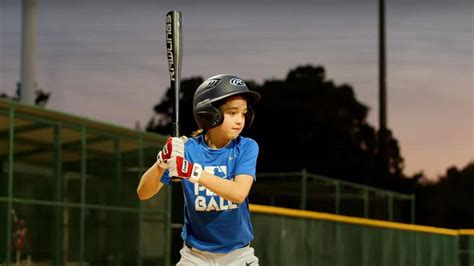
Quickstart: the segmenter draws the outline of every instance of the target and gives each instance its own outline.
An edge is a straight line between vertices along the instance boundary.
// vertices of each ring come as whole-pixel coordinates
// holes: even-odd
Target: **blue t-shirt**
[[[248,198],[241,204],[234,203],[219,196],[201,185],[192,183],[187,180],[183,180],[182,184],[184,195],[184,224],[181,236],[186,243],[197,249],[217,253],[226,253],[244,246],[253,239],[253,230],[250,217]],[[252,139],[240,136],[221,149],[210,149],[205,142],[202,135],[187,140],[185,147],[185,158],[191,162],[201,164],[205,170],[219,177],[232,180],[239,174],[245,174],[253,176],[255,182],[256,164],[259,149],[258,144]],[[168,185],[172,183],[166,170],[160,182]]]

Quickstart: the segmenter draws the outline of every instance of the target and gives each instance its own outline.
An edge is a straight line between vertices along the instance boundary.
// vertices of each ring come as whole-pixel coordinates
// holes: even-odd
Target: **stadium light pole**
[[[378,151],[379,161],[381,169],[380,173],[382,174],[381,178],[385,185],[389,186],[389,179],[385,170],[388,166],[387,149],[386,145],[387,129],[387,102],[386,79],[386,43],[385,20],[385,0],[379,0],[378,10],[379,18],[379,124],[378,139],[379,137],[378,145]]]
[[[22,0],[22,28],[21,51],[21,59],[20,82],[20,101],[25,104],[33,105],[35,101],[35,94],[34,96],[36,72],[35,74],[36,60],[36,20],[37,0]]]
[[[384,0],[379,0],[379,132],[385,131],[387,127],[386,110],[386,60],[385,45],[385,5]]]

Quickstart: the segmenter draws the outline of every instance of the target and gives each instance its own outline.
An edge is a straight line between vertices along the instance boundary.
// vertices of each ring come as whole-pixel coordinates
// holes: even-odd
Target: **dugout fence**
[[[0,265],[15,265],[19,251],[22,260],[29,256],[34,265],[170,265],[170,191],[166,188],[157,198],[144,202],[137,199],[136,188],[143,171],[156,160],[156,147],[163,144],[166,139],[162,136],[123,128],[88,119],[4,100],[0,101]],[[24,239],[21,231],[27,229]],[[24,241],[20,246],[15,244],[19,241]]]

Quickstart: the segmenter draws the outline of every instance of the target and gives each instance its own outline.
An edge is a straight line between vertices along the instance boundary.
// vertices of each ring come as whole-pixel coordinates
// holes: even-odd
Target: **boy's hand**
[[[181,156],[184,157],[184,145],[187,140],[187,137],[183,136],[181,137],[170,137],[168,138],[166,143],[163,148],[157,155],[157,160],[158,164],[161,168],[166,169],[168,168],[168,160],[177,156]]]
[[[189,181],[194,183],[198,183],[203,169],[201,165],[197,163],[192,163],[185,159],[181,156],[177,156],[168,160],[168,164],[169,168],[168,168],[170,176],[174,176],[189,180]]]

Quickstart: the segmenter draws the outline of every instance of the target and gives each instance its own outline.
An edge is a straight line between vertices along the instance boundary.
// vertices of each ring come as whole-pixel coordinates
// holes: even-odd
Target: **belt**
[[[184,245],[190,249],[193,250],[202,251],[200,250],[195,248],[188,244],[189,243],[184,242]],[[250,244],[250,242],[246,244],[242,247],[240,248],[244,248],[249,246]]]

